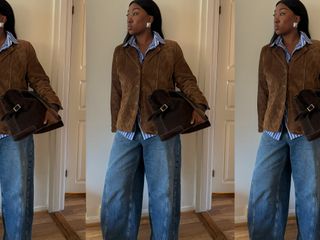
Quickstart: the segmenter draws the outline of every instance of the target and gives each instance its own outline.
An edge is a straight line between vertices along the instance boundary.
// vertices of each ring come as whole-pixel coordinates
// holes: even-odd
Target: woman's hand
[[[43,124],[45,125],[49,123],[47,122],[50,122],[50,119],[54,119],[54,117],[57,113],[59,109],[58,105],[57,107],[54,107],[47,109],[44,120]]]
[[[192,117],[190,123],[190,124],[194,124],[196,125],[201,123],[205,121],[203,117],[202,117],[198,111],[194,110],[193,109]]]

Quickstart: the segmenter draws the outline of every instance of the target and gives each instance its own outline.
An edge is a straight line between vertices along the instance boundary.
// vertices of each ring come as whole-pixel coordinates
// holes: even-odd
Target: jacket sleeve
[[[121,85],[119,79],[117,68],[117,48],[116,48],[113,55],[112,69],[111,84],[111,97],[110,102],[112,126],[112,132],[115,132],[117,129],[116,124],[117,126],[117,119],[120,107],[122,95]]]
[[[27,65],[27,69],[26,78],[29,83],[30,87],[33,89],[50,104],[54,104],[54,105],[58,106],[59,109],[62,109],[61,103],[59,99],[54,91],[50,85],[50,83],[49,79],[39,61],[36,55],[36,53],[33,47],[30,43],[26,42],[27,46],[27,56],[28,60]]]
[[[268,91],[268,87],[264,70],[265,63],[264,61],[264,57],[265,47],[261,50],[259,63],[258,78],[258,92],[257,101],[258,121],[258,128],[259,132],[263,132],[263,125],[265,113],[267,108],[268,98],[269,93]]]
[[[175,57],[176,55],[174,66],[174,79],[178,88],[188,96],[194,103],[204,107],[205,109],[209,109],[209,107],[206,99],[200,90],[197,84],[197,81],[190,68],[184,58],[183,53],[179,45],[176,42],[175,47]]]

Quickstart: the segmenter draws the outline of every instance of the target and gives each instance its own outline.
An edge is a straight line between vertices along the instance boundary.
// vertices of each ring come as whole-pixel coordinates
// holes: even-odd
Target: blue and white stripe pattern
[[[16,38],[9,32],[7,30],[7,36],[5,41],[0,48],[0,52],[1,52],[7,49],[13,44],[17,44],[18,42]],[[0,132],[0,139],[4,138],[8,136],[10,135],[5,134],[1,134]]]
[[[160,43],[163,44],[165,44],[165,42],[163,38],[156,32],[154,30],[153,35],[154,35],[153,39],[145,53],[142,53],[137,44],[134,36],[130,36],[132,37],[123,45],[123,47],[127,47],[128,45],[135,48],[137,51],[137,55],[138,53],[140,63],[144,63],[143,62],[147,53],[152,50],[156,48]],[[139,127],[142,134],[144,140],[148,139],[157,135],[152,134],[149,134],[142,131],[140,124],[140,114],[138,113],[137,119],[136,121],[138,122],[137,127]],[[118,132],[122,134],[125,137],[130,140],[134,140],[133,139],[135,135],[135,131],[131,132],[127,132],[118,130]]]
[[[270,45],[270,47],[277,46],[282,48],[285,52],[286,60],[288,64],[291,60],[294,53],[302,48],[307,44],[312,44],[312,42],[308,36],[303,32],[300,32],[300,39],[292,53],[291,55],[288,50],[284,44],[281,36],[278,36],[274,42]],[[283,130],[284,124],[286,128],[288,132],[289,138],[292,140],[296,138],[303,136],[300,134],[291,133],[288,128],[287,125],[288,118],[287,113],[287,108],[285,111],[284,118],[284,122],[281,126],[278,132],[266,131],[265,132],[274,139],[279,141],[281,137]]]
[[[7,30],[7,34],[6,39],[2,46],[0,48],[0,52],[1,52],[7,49],[13,44],[17,44],[18,42],[16,38],[9,32]]]

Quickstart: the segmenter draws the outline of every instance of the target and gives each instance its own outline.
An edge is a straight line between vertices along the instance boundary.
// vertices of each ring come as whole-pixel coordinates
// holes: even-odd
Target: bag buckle
[[[312,104],[310,104],[307,108],[308,112],[310,112],[315,109],[315,106]]]
[[[161,112],[163,112],[167,110],[168,109],[168,105],[164,104],[160,107]]]
[[[16,104],[13,108],[14,113],[15,112],[17,112],[21,109],[21,105],[20,104]]]

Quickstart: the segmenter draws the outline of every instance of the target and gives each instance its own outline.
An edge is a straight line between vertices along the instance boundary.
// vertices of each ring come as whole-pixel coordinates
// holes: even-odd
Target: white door
[[[85,38],[86,33],[85,26],[85,0],[73,0],[72,37],[71,62],[70,82],[69,91],[69,101],[66,109],[68,112],[68,133],[67,147],[66,192],[69,193],[85,193],[86,162],[86,144],[85,140],[86,118],[85,119],[86,111],[86,52],[85,45],[86,47]]]
[[[235,42],[234,38],[235,34],[235,0],[221,0],[220,3],[219,35],[218,52],[218,64],[216,100],[216,108],[214,124],[214,158],[213,163],[214,175],[212,185],[212,191],[215,193],[234,193],[234,114],[235,106],[234,102],[235,78],[235,67],[234,62],[235,46]]]

